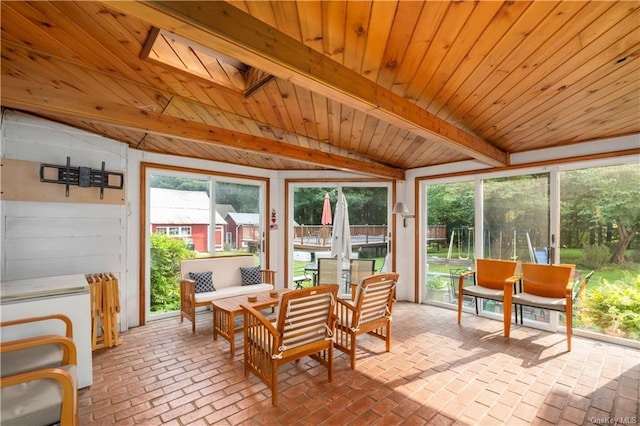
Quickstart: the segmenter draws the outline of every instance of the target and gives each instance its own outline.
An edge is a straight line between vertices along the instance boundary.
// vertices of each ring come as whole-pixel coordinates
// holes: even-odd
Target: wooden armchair
[[[278,317],[275,323],[271,323],[263,314],[251,307],[242,305],[244,316],[244,363],[245,377],[252,371],[266,384],[272,388],[272,405],[277,407],[278,397],[278,366],[299,359],[305,356],[310,356],[317,360],[327,368],[329,382],[333,381],[333,337],[335,316],[334,309],[338,289],[338,285],[321,285],[315,287],[287,292],[280,296]]]
[[[572,302],[574,294],[573,289],[574,285],[573,280],[575,265],[551,265],[522,263],[522,291],[512,295],[508,283],[504,284],[505,293],[504,298],[504,334],[507,339],[510,335],[512,304],[527,306],[556,311],[565,313],[568,351],[571,351],[572,319]]]
[[[466,272],[460,275],[458,283],[458,312],[457,321],[460,325],[462,312],[463,296],[466,295],[473,296],[476,301],[475,305],[476,315],[479,313],[478,306],[478,298],[498,301],[503,302],[504,297],[504,293],[508,288],[510,293],[513,293],[515,289],[515,283],[519,278],[515,276],[517,268],[517,262],[513,261],[486,259],[476,259],[476,270]],[[465,278],[472,275],[474,279],[474,285],[464,287]]]
[[[68,326],[68,336],[47,335],[2,342],[0,349],[1,362],[0,397],[2,403],[0,416],[3,424],[58,424],[62,426],[78,424],[77,383],[77,351],[71,336],[71,324],[67,317],[54,315],[47,317],[30,318],[2,323],[3,327],[11,325],[54,319],[62,319]]]
[[[368,333],[386,342],[386,351],[390,352],[391,342],[391,317],[396,285],[399,275],[395,272],[370,276],[363,279],[361,284],[357,288],[354,302],[338,299],[335,348],[349,355],[351,368],[355,370],[356,360],[356,337],[361,334]]]

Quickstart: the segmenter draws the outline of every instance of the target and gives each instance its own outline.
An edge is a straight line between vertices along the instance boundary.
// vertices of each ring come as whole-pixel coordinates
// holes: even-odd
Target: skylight
[[[167,31],[153,27],[141,55],[143,59],[147,59],[170,67],[240,93],[245,96],[249,96],[273,78],[273,76],[255,68],[249,66],[237,60]]]

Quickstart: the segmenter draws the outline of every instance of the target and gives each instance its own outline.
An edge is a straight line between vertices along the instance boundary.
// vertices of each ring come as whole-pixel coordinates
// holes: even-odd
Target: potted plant
[[[426,284],[427,290],[427,299],[434,301],[448,302],[448,298],[449,288],[448,280],[441,276],[434,275],[428,276]]]

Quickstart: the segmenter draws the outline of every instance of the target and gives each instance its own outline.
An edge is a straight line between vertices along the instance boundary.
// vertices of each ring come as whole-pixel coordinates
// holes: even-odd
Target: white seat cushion
[[[547,309],[564,312],[566,304],[566,298],[551,298],[534,295],[527,293],[522,293],[518,293],[513,296],[513,303],[545,309]]]
[[[61,414],[62,398],[62,390],[57,381],[50,379],[41,379],[1,388],[0,398],[2,402],[0,418],[3,426],[46,425],[59,423]],[[75,383],[77,383],[76,365],[67,365],[60,368],[69,373]]]
[[[198,293],[195,294],[195,299],[196,303],[211,301],[226,298],[237,296],[244,295],[273,290],[274,286],[270,284],[262,283],[253,285],[243,286],[239,284],[237,286],[225,287],[212,292]]]
[[[0,377],[4,377],[38,369],[60,367],[62,358],[63,350],[58,344],[48,344],[15,351],[9,351],[1,354],[0,359]]]
[[[488,299],[494,300],[503,301],[503,290],[497,290],[479,286],[475,285],[470,286],[463,288],[463,294]]]

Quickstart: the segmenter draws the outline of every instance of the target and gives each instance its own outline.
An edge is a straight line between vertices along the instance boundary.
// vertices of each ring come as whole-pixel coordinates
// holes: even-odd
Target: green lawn
[[[631,276],[635,276],[640,274],[640,263],[628,262],[623,264],[607,264],[603,267],[595,271],[589,283],[589,287],[597,285],[604,280],[611,282],[618,280],[624,280]],[[576,269],[586,273],[592,270],[580,264],[582,253],[581,249],[562,249],[560,254],[561,262],[564,263],[576,264]],[[444,264],[432,263],[428,266],[430,272],[449,274],[451,270],[459,267]],[[429,255],[433,255],[442,258],[446,258],[448,252],[442,251],[440,252],[430,252]],[[631,253],[628,253],[627,259],[631,257]]]

